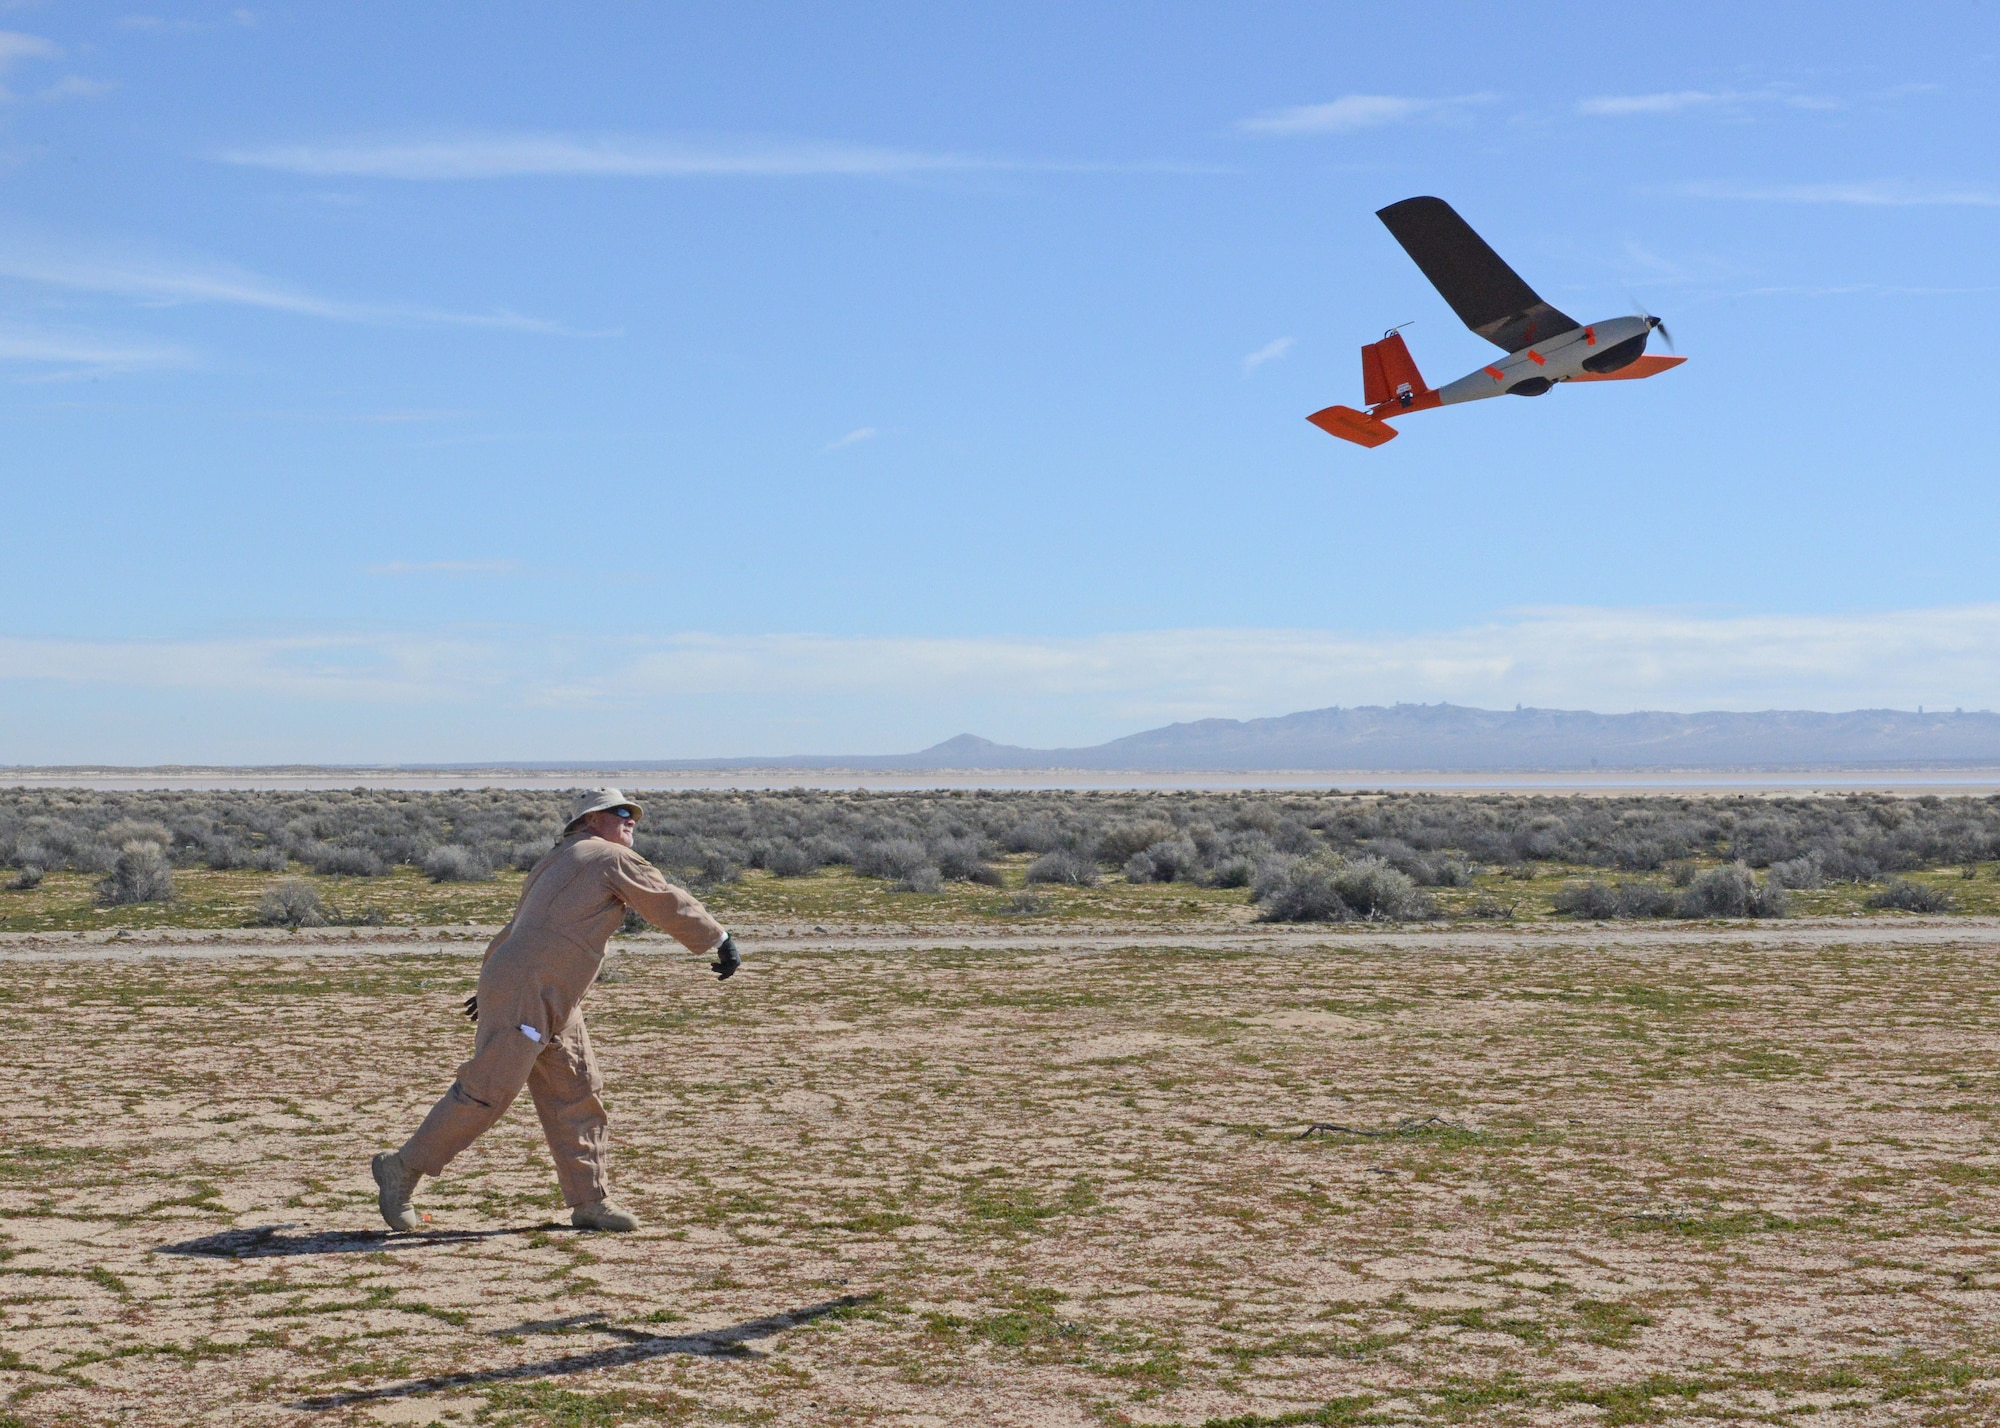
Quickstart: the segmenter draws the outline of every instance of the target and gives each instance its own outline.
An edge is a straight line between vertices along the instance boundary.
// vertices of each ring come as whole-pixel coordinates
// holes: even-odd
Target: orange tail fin
[[[1329,434],[1370,448],[1379,446],[1396,437],[1398,433],[1394,428],[1368,414],[1343,405],[1334,405],[1311,414],[1307,420]]]
[[[1371,407],[1394,399],[1406,407],[1430,390],[1421,375],[1400,334],[1393,332],[1379,342],[1362,346],[1364,400]]]

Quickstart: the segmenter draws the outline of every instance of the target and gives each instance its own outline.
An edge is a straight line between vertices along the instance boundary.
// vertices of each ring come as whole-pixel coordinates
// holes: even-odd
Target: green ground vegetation
[[[936,893],[897,891],[891,882],[832,865],[804,876],[779,878],[757,868],[697,890],[717,915],[740,922],[828,927],[1032,924],[1042,920],[1120,926],[1242,925],[1257,915],[1250,890],[1179,883],[1131,884],[1113,874],[1092,887],[1024,882],[1032,854],[996,858],[1002,884],[947,883]],[[524,875],[509,870],[477,883],[435,883],[414,867],[400,865],[382,877],[327,877],[296,863],[284,872],[177,868],[173,901],[103,906],[97,899],[98,876],[52,872],[31,889],[12,889],[0,882],[0,932],[76,932],[159,929],[228,929],[255,926],[259,900],[275,883],[290,878],[305,880],[319,893],[334,926],[498,926],[511,915]],[[1428,889],[1443,920],[1540,922],[1557,919],[1551,900],[1566,885],[1590,878],[1670,886],[1667,873],[1614,873],[1553,861],[1474,871],[1466,886]],[[1955,864],[1895,875],[1947,893],[1957,915],[2000,915],[2000,863]],[[1903,917],[1908,914],[1867,907],[1886,880],[1790,891],[1792,916]]]

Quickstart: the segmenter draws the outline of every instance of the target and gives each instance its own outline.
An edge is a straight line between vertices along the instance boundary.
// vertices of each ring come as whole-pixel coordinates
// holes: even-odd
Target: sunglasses
[[[624,806],[619,806],[608,811],[615,817],[623,821],[637,821],[638,813],[632,808]]]

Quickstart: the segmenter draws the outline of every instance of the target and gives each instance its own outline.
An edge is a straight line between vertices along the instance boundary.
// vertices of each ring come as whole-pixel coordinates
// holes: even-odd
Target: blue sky
[[[2000,20],[1990,4],[1442,7],[1393,18],[1378,7],[1148,5],[7,7],[0,16],[0,763],[652,757],[911,749],[967,729],[1014,743],[1080,744],[1179,718],[1402,700],[1627,708],[2000,706],[1992,345],[2000,207]],[[1447,197],[1546,298],[1587,322],[1643,306],[1667,317],[1687,365],[1659,378],[1425,413],[1375,452],[1333,441],[1302,418],[1360,393],[1357,347],[1396,322],[1437,385],[1488,360],[1372,215],[1419,192]]]

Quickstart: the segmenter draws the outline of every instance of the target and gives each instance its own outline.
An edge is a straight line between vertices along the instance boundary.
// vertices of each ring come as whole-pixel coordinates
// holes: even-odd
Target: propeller
[[[1634,297],[1632,301],[1636,315],[1641,317],[1646,323],[1649,330],[1658,330],[1669,352],[1676,351],[1672,336],[1662,319],[1649,313]]]

